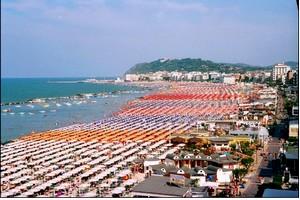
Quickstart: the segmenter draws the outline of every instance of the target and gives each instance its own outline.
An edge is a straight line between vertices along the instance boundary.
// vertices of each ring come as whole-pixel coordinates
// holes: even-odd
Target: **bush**
[[[241,169],[235,169],[232,171],[235,178],[239,180],[241,180],[248,172],[248,170],[244,168],[239,168]]]
[[[251,157],[247,157],[249,158],[243,158],[241,161],[242,164],[248,169],[250,166],[254,161],[255,160]]]
[[[236,150],[236,144],[234,143],[230,145],[231,150]]]
[[[246,149],[242,150],[243,154],[250,156],[252,156],[254,154],[254,150],[249,149]]]

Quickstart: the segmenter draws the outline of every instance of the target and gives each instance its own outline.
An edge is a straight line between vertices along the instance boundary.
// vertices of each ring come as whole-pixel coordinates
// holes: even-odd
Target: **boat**
[[[57,103],[56,104],[57,107],[63,106],[61,104]]]
[[[73,104],[67,102],[66,104],[65,102],[65,105],[70,106]]]
[[[46,101],[43,99],[33,99],[32,102],[35,103],[44,103]]]
[[[29,107],[34,108],[34,105],[30,104],[26,105]]]
[[[44,110],[42,110],[38,112],[42,113],[46,113],[45,112]]]
[[[3,112],[7,113],[11,112],[11,109],[6,109],[2,110]]]

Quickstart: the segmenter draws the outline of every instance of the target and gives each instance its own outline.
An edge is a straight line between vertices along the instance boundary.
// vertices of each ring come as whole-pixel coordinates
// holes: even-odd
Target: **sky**
[[[162,0],[23,0],[1,0],[1,71],[2,77],[84,77],[116,76],[121,75],[132,66],[137,63],[148,62],[162,58],[200,58],[217,62],[245,63],[256,65],[269,65],[284,61],[298,61],[298,14],[296,0]]]

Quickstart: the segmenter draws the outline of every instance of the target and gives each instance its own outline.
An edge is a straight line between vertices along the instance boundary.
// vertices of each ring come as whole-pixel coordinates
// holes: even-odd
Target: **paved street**
[[[242,193],[242,197],[253,197],[257,194],[259,181],[258,183],[258,177],[264,177],[265,181],[266,182],[270,182],[272,179],[273,172],[272,165],[272,159],[274,155],[275,157],[275,153],[278,154],[281,146],[280,141],[278,138],[272,137],[271,141],[265,146],[265,150],[266,155],[270,154],[271,155],[266,157],[266,159],[259,155],[264,152],[263,151],[258,151],[258,160],[257,164],[254,164],[253,168],[256,169],[254,172],[252,172],[246,183],[246,187]]]

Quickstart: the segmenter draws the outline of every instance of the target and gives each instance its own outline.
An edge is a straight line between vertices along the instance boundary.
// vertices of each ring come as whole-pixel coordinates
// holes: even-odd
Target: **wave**
[[[49,105],[43,103],[51,102],[55,103],[56,102],[60,100],[64,100],[68,99],[75,100],[84,100],[89,99],[95,97],[109,98],[110,97],[117,97],[119,96],[114,94],[137,94],[141,93],[141,94],[146,92],[145,90],[139,91],[141,90],[119,90],[117,91],[110,92],[92,93],[82,93],[71,96],[53,97],[41,98],[33,99],[22,102],[17,102],[1,103],[1,106],[5,106],[16,105],[17,108],[21,107],[21,104],[27,104],[26,106],[33,108],[34,108],[34,105],[33,104],[44,104],[45,109],[46,108],[50,106]],[[56,106],[60,108],[61,104],[57,103],[56,104]]]

